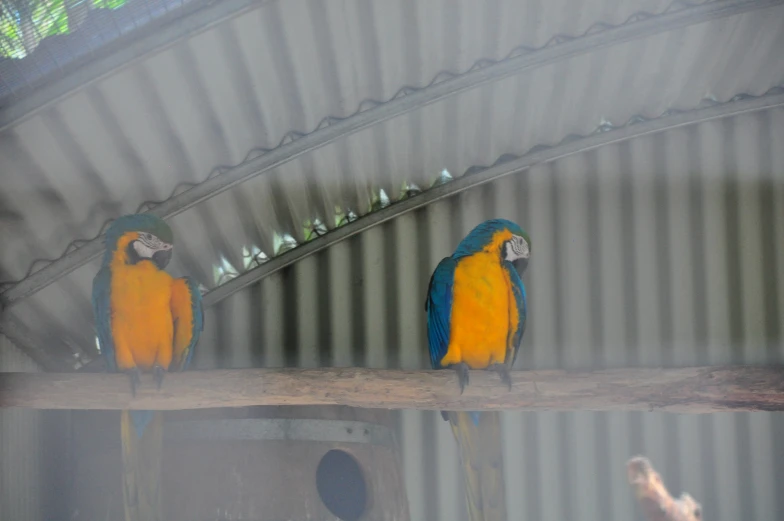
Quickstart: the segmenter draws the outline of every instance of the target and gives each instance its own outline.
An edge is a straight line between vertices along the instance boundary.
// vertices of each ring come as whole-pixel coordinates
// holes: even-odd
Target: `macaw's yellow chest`
[[[518,315],[511,288],[511,282],[508,274],[501,264],[497,253],[482,253],[461,258],[455,270],[453,286],[453,299],[450,323],[450,340],[447,353],[441,362],[442,366],[463,362],[473,369],[483,369],[495,363],[504,363],[512,337],[511,332],[516,329]]]
[[[149,261],[142,261],[134,265],[126,265],[112,266],[111,298],[111,326],[118,369],[124,370],[136,367],[142,370],[150,370],[155,365],[161,365],[164,369],[168,369],[172,356],[173,334],[173,325],[171,309],[171,295],[172,277]]]

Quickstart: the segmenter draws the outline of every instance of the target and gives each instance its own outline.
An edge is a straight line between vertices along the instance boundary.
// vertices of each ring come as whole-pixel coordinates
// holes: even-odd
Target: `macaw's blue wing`
[[[112,336],[111,325],[111,272],[109,268],[105,266],[100,269],[94,278],[93,282],[92,301],[95,319],[96,328],[101,352],[105,359],[107,368],[113,372],[117,370],[115,355],[115,350]]]
[[[448,256],[440,262],[433,273],[430,280],[427,298],[425,304],[425,310],[427,314],[427,322],[429,349],[431,365],[434,369],[441,368],[440,361],[447,354],[450,336],[450,320],[452,307],[454,274],[458,261]]]
[[[512,264],[504,261],[503,265],[509,274],[512,285],[512,291],[514,295],[518,316],[518,325],[515,331],[511,332],[512,336],[509,350],[507,353],[507,359],[509,367],[513,365],[519,350],[526,324],[527,314],[527,299],[524,285],[519,274]]]
[[[195,347],[203,330],[204,320],[203,316],[202,297],[197,284],[189,276],[173,280],[172,287],[171,308],[174,327],[173,353],[171,371],[183,370],[187,368],[192,358]]]

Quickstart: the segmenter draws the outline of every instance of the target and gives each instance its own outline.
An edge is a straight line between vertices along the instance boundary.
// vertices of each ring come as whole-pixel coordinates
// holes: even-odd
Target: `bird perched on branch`
[[[511,388],[509,370],[515,361],[526,324],[527,308],[525,288],[513,262],[518,262],[524,272],[530,256],[532,242],[521,227],[509,220],[493,219],[481,223],[466,236],[451,256],[441,260],[431,277],[425,306],[431,366],[436,369],[451,368],[457,371],[462,393],[469,380],[468,369],[485,369],[497,371],[503,382]],[[500,420],[500,413],[496,411],[480,412],[451,412],[442,414],[450,424],[459,446],[464,472],[470,521],[506,521],[506,514]]]
[[[185,369],[189,363],[203,327],[203,318],[201,294],[196,283],[188,277],[174,278],[163,270],[172,256],[173,236],[171,229],[163,220],[148,214],[136,214],[120,217],[111,224],[105,235],[105,252],[100,270],[94,278],[92,300],[100,348],[110,370],[128,373],[132,391],[135,395],[142,371],[151,372],[160,389],[165,372]],[[163,431],[162,411],[121,411],[121,428],[125,521],[157,521],[161,519],[160,504],[160,484]]]

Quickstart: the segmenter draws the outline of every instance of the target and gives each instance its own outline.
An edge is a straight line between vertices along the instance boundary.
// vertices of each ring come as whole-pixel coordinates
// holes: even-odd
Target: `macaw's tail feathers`
[[[500,419],[500,413],[492,410],[480,413],[464,412],[448,412],[450,424],[459,446],[465,481],[466,496],[470,521],[507,521],[503,467],[502,441]]]
[[[163,416],[162,412],[144,411],[131,411],[123,410],[121,414],[121,428],[123,475],[123,489],[125,521],[158,521],[162,519],[160,499],[161,463],[163,444]]]

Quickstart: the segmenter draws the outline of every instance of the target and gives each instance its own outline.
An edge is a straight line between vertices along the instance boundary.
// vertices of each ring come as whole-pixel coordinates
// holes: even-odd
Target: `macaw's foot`
[[[508,386],[509,391],[513,390],[512,389],[512,385],[511,378],[509,372],[509,367],[505,364],[493,364],[488,367],[488,371],[489,370],[497,372],[502,382]]]
[[[153,366],[153,377],[157,384],[157,388],[160,390],[162,383],[166,370],[161,366],[157,364]]]
[[[461,362],[461,363],[451,365],[450,367],[457,371],[458,376],[460,388],[461,395],[469,382],[469,367],[465,363]]]
[[[141,380],[141,372],[138,368],[134,367],[134,368],[124,371],[129,375],[131,388],[132,396],[136,397],[136,389],[139,384]]]

